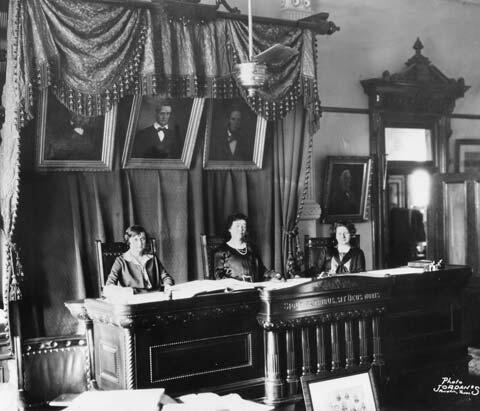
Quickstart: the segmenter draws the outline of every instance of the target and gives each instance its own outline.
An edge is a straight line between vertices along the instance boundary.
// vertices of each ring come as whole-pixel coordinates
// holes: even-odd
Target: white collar
[[[130,250],[127,250],[123,255],[124,259],[128,262],[132,262],[138,264],[139,262],[130,252]],[[153,256],[152,254],[143,254],[141,259],[142,263],[144,263],[154,257]]]
[[[168,129],[168,124],[164,126],[162,126],[157,122],[155,122],[154,125],[154,127],[156,130],[160,128],[163,129]]]
[[[78,134],[82,136],[83,136],[84,132],[84,129],[80,127],[76,127],[75,129],[74,127],[74,131]]]

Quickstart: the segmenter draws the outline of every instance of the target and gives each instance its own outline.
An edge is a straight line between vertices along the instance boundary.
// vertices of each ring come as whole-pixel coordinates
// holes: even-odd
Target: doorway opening
[[[386,172],[388,211],[388,240],[387,267],[394,267],[406,265],[410,261],[426,258],[427,248],[427,210],[430,200],[430,191],[432,168],[432,140],[430,130],[422,128],[411,128],[385,127],[385,151],[387,162]]]

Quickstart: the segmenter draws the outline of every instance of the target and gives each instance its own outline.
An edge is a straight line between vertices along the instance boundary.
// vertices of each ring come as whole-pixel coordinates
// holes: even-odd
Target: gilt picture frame
[[[38,109],[37,134],[35,148],[35,166],[38,171],[108,171],[112,169],[115,130],[117,115],[117,104],[113,105],[111,109],[104,115],[85,117],[71,112],[48,90],[44,90],[40,95]]]
[[[242,98],[234,99],[210,99],[208,103],[207,118],[205,134],[203,165],[206,170],[262,170],[267,122],[263,117],[255,114]]]
[[[335,410],[354,409],[368,411],[379,411],[379,402],[378,393],[372,368],[368,369],[364,367],[360,367],[354,370],[317,374],[306,375],[301,377],[301,381],[306,411],[328,411]]]
[[[166,99],[160,96],[142,96],[136,95],[133,99],[122,158],[122,168],[151,169],[186,169],[190,168],[191,163],[204,107],[204,98],[194,98]],[[166,122],[166,127],[161,129],[159,122]],[[165,111],[168,115],[165,119],[159,120]]]
[[[463,173],[464,172],[480,173],[480,139],[475,139],[471,138],[469,139],[457,139],[455,142],[455,171]]]
[[[327,160],[325,184],[325,199],[323,203],[323,208],[324,214],[322,219],[326,222],[333,222],[341,220],[348,220],[354,222],[366,221],[368,217],[368,211],[372,166],[372,161],[370,157],[366,156],[328,156]]]

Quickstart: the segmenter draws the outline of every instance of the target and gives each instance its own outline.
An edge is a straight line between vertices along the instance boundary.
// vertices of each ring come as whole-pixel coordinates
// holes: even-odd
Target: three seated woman
[[[146,252],[147,236],[144,228],[136,224],[127,228],[124,237],[130,248],[122,255],[117,257],[107,278],[106,285],[118,285],[132,288],[137,292],[156,290],[161,290],[166,286],[174,285],[174,280],[167,272],[159,260],[155,255]],[[248,240],[247,217],[239,213],[228,216],[226,230],[226,241],[213,252],[214,275],[216,279],[231,278],[244,281],[259,282],[272,276],[273,271],[267,271],[256,247]],[[318,258],[314,263],[313,267],[306,271],[306,275],[317,276],[321,278],[337,274],[354,273],[365,271],[365,257],[363,251],[355,245],[355,227],[352,223],[344,222],[332,224],[332,246],[321,249]]]

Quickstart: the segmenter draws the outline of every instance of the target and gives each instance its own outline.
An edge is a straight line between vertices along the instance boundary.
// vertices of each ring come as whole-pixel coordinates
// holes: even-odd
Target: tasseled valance
[[[248,98],[242,88],[237,85],[234,74],[234,64],[248,60],[248,29],[243,21],[220,18],[213,21],[188,20],[171,17],[161,8],[150,9],[101,4],[71,0],[16,0],[13,8],[14,37],[11,45],[15,62],[15,81],[20,99],[17,115],[19,127],[34,116],[34,103],[37,90],[51,86],[58,98],[72,111],[85,115],[99,115],[108,110],[112,103],[129,94],[160,94],[170,97],[191,97],[230,98],[238,94],[242,95],[256,113],[270,120],[282,118],[301,100],[310,114],[310,131],[315,131],[320,115],[320,108],[316,84],[315,38],[311,30],[268,24],[254,24],[254,55],[277,42],[298,50],[298,54],[277,66],[269,68],[268,85],[253,98]]]

